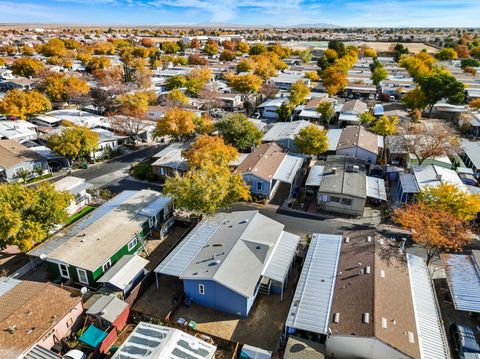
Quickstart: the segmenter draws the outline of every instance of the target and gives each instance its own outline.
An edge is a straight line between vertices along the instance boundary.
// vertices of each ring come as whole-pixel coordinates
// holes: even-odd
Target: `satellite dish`
[[[46,260],[47,256],[46,254],[42,254],[41,253],[40,258],[42,261]]]
[[[82,287],[80,290],[81,294],[84,295],[88,292],[88,288],[86,287]]]

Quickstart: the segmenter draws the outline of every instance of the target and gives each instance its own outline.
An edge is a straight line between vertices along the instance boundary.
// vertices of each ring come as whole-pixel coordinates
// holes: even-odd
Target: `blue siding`
[[[253,304],[255,297],[249,298],[244,297],[237,293],[213,281],[195,280],[184,280],[184,288],[185,296],[190,299],[195,303],[207,307],[224,312],[245,317],[247,316],[250,309]],[[203,295],[199,293],[199,285],[204,284],[205,292]]]
[[[268,197],[270,197],[272,185],[270,181],[266,181],[250,173],[247,173],[242,175],[246,183],[250,186],[250,190],[252,194],[261,195]],[[261,190],[258,190],[257,183],[261,183]]]

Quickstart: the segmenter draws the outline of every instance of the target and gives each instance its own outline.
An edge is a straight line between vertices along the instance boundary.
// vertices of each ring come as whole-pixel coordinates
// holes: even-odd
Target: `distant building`
[[[177,277],[183,281],[185,297],[195,303],[211,308],[243,317],[247,317],[259,292],[266,294],[275,293],[282,294],[290,275],[290,270],[300,237],[284,231],[284,225],[269,218],[256,211],[241,211],[229,213],[219,213],[206,218],[193,229],[187,236],[160,264],[155,270],[157,277],[157,287],[162,288],[162,274]]]

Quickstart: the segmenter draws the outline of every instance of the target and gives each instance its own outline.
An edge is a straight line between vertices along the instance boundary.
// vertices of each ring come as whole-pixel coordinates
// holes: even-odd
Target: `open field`
[[[391,46],[396,44],[396,42],[359,42],[357,46],[361,46],[363,45],[368,46],[374,49],[379,52],[383,52],[389,50]],[[412,52],[416,53],[421,51],[425,49],[430,53],[437,53],[439,50],[423,43],[401,43],[406,47]]]

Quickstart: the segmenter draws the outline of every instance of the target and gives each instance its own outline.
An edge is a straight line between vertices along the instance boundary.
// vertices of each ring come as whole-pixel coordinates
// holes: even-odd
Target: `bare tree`
[[[259,92],[267,98],[271,99],[275,98],[275,97],[279,91],[279,89],[274,86],[266,84],[263,84],[259,91]]]
[[[215,108],[223,107],[223,103],[218,97],[220,96],[220,92],[219,92],[217,87],[215,84],[211,83],[212,84],[207,84],[199,93],[198,97],[201,99],[206,100],[205,107],[205,108],[209,114],[210,115],[211,115],[211,111],[214,107]]]
[[[138,114],[134,116],[129,116],[121,114],[116,114],[109,117],[110,124],[115,132],[129,137],[132,141],[134,146],[142,138],[139,136],[149,130],[147,129],[155,123],[147,119],[145,114]]]
[[[460,146],[460,142],[458,136],[454,133],[452,128],[438,124],[430,124],[427,126],[411,126],[404,134],[400,135],[399,141],[399,145],[404,149],[406,153],[413,154],[420,165],[427,159],[447,155],[452,155],[456,153]]]

